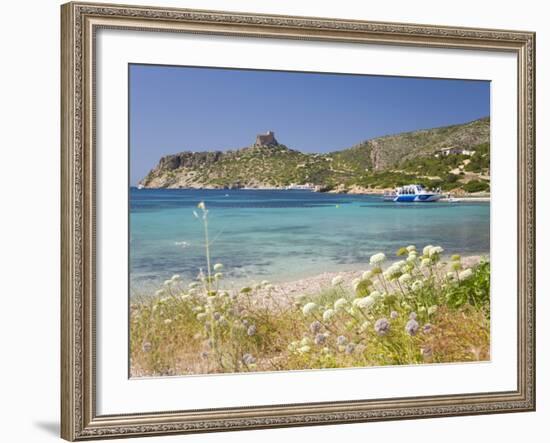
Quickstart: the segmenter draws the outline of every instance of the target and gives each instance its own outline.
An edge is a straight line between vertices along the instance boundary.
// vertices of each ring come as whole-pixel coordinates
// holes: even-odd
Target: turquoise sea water
[[[191,281],[205,265],[203,227],[193,214],[199,202],[204,201],[209,211],[210,238],[213,263],[224,263],[225,273],[230,284],[264,280],[279,282],[340,270],[365,269],[371,255],[380,251],[392,256],[399,247],[414,244],[420,248],[427,244],[442,245],[447,253],[471,254],[488,253],[490,238],[489,226],[490,204],[481,202],[437,203],[384,203],[379,196],[328,194],[305,191],[230,190],[153,190],[130,188],[130,280],[132,293],[148,292],[176,273]]]

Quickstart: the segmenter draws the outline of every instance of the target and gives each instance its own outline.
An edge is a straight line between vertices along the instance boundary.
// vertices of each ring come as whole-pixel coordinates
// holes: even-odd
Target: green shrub
[[[488,183],[484,181],[474,180],[463,185],[462,188],[467,192],[472,193],[479,192],[488,191],[490,187]]]

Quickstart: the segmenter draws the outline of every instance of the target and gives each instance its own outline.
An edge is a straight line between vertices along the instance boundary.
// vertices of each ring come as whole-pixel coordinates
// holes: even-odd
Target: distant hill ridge
[[[343,192],[352,188],[379,188],[396,186],[402,180],[412,179],[423,180],[435,185],[450,182],[460,185],[473,180],[488,182],[490,119],[487,117],[462,124],[421,130],[373,138],[346,149],[323,154],[310,154],[291,149],[277,141],[273,132],[258,135],[254,145],[234,150],[223,151],[183,152],[162,157],[158,163],[140,183],[142,187],[157,188],[274,188],[308,184],[321,190],[339,189]]]

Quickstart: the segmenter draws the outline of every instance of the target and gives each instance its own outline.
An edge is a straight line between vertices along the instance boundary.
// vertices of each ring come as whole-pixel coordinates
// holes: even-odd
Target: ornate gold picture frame
[[[531,32],[372,22],[319,18],[262,15],[256,14],[100,4],[73,2],[62,6],[61,74],[62,78],[62,174],[61,183],[62,217],[61,387],[61,436],[70,441],[90,439],[283,427],[529,411],[535,411],[535,34]],[[518,160],[517,267],[517,390],[500,392],[310,403],[139,413],[128,411],[119,415],[98,415],[96,411],[96,247],[96,162],[95,93],[97,85],[95,67],[96,33],[99,29],[196,34],[350,43],[507,52],[517,55],[517,156]]]

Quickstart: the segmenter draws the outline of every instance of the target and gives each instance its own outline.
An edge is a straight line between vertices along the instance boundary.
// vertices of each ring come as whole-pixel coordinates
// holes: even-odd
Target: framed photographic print
[[[526,411],[535,409],[535,102],[535,35],[527,32],[82,3],[62,5],[62,438],[74,440]]]

